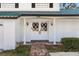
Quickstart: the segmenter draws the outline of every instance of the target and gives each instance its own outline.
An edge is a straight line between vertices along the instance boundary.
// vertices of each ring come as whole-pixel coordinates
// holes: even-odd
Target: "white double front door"
[[[49,25],[50,21],[47,19],[28,19],[30,20],[26,20],[26,41],[37,40],[49,40]]]
[[[46,22],[41,21],[37,22],[39,21],[34,21],[32,22],[31,23],[31,34],[32,40],[48,40],[48,22],[44,21]]]

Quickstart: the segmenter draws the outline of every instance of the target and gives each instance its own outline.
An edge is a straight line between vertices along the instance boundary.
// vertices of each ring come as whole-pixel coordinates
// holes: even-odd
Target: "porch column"
[[[56,44],[56,22],[55,17],[53,21],[54,31],[54,44]]]
[[[26,20],[24,18],[24,38],[23,43],[25,46],[26,42]]]

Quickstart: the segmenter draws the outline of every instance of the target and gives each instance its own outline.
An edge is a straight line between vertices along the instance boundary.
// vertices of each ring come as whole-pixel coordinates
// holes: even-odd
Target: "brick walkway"
[[[45,42],[33,42],[31,46],[31,56],[48,56],[49,54],[47,50],[45,45],[48,43]]]

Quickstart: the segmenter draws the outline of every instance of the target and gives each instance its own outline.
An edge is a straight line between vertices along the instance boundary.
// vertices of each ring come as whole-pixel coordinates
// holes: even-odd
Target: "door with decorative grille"
[[[32,40],[48,40],[48,22],[46,21],[33,21],[31,24],[31,30]]]

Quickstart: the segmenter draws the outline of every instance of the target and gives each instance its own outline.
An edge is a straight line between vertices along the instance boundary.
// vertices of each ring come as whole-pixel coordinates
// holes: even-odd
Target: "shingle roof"
[[[0,12],[0,18],[2,16],[6,16],[15,17],[19,16],[19,13],[15,12]]]
[[[26,16],[78,16],[79,14],[79,9],[73,9],[75,10],[69,9],[62,9],[58,12],[54,12],[48,11],[41,11],[43,12],[39,11],[12,11],[8,12],[10,11],[5,12],[7,11],[3,12],[0,12],[0,17],[6,16],[7,17],[13,17]]]

